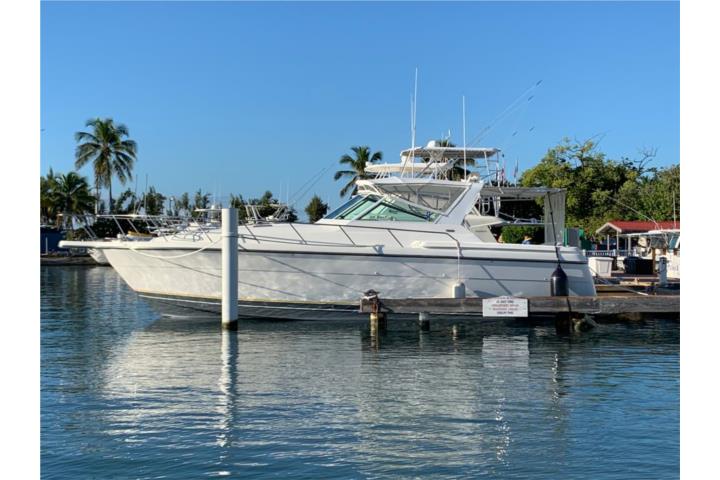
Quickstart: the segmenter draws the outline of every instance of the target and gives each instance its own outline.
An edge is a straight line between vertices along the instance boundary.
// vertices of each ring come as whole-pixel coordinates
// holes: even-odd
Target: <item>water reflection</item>
[[[528,476],[549,478],[604,475],[638,468],[658,479],[677,473],[678,330],[675,325],[652,321],[640,327],[609,326],[583,336],[557,337],[553,325],[476,323],[433,318],[431,332],[421,332],[416,321],[390,321],[387,329],[372,336],[367,322],[279,322],[243,321],[238,332],[222,331],[216,319],[199,320],[158,317],[104,269],[104,273],[71,274],[45,273],[43,320],[43,470],[59,474],[99,471],[113,477],[176,477],[277,475],[289,472],[310,477],[467,477]],[[69,297],[58,292],[61,285],[73,286],[75,279],[87,294]],[[642,403],[646,409],[627,416],[627,406]],[[106,300],[97,291],[98,284],[110,291]]]

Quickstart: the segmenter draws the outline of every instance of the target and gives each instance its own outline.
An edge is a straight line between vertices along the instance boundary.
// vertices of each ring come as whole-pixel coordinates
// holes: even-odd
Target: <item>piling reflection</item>
[[[222,344],[221,353],[221,370],[218,382],[219,395],[218,402],[218,412],[220,416],[219,430],[217,441],[218,446],[223,447],[232,447],[232,438],[235,422],[234,417],[236,410],[237,387],[238,377],[237,368],[239,352],[237,332],[231,330],[223,329],[221,333],[221,340]]]

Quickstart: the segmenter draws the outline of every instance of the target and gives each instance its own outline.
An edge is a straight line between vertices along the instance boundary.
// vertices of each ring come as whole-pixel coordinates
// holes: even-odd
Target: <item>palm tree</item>
[[[132,170],[136,158],[137,146],[135,141],[122,138],[130,136],[127,127],[123,124],[115,124],[112,118],[107,118],[103,120],[97,118],[86,121],[86,126],[92,128],[92,132],[76,132],[75,139],[79,144],[76,148],[76,157],[75,168],[79,169],[89,162],[93,163],[95,181],[96,196],[99,200],[99,187],[107,187],[109,196],[109,209],[113,207],[112,192],[112,182],[113,176],[117,176],[123,186],[126,181],[132,179]]]
[[[135,194],[132,190],[128,188],[118,196],[118,198],[114,199],[114,204],[113,211],[120,213],[131,213],[135,212],[137,208],[138,202],[137,198]],[[127,203],[127,207],[125,207],[126,201]]]
[[[164,209],[164,205],[167,198],[166,196],[156,191],[155,186],[150,186],[146,193],[139,199],[139,204],[143,206],[147,215],[160,215]]]
[[[56,216],[57,212],[53,197],[53,194],[57,184],[57,179],[51,167],[46,176],[40,178],[40,191],[41,221],[48,222]]]
[[[51,197],[56,210],[64,215],[73,214],[83,214],[88,212],[93,209],[96,199],[90,192],[90,187],[86,178],[81,176],[75,172],[71,172],[59,175],[55,178],[55,183],[51,193]]]
[[[190,202],[189,195],[186,191],[175,201],[175,209],[178,213],[178,216],[182,212],[183,215],[187,215],[190,211]]]
[[[355,146],[350,149],[355,153],[355,158],[345,153],[340,159],[339,163],[350,166],[351,170],[340,170],[335,173],[334,178],[336,181],[343,177],[350,177],[350,181],[341,189],[340,196],[343,197],[351,190],[351,195],[355,195],[357,191],[356,181],[367,177],[365,170],[368,164],[376,163],[382,160],[382,152],[378,151],[371,155],[371,149],[367,146]]]

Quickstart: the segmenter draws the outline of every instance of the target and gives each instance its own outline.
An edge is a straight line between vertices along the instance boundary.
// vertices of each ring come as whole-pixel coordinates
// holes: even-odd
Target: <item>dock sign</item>
[[[483,317],[528,317],[528,300],[525,298],[520,298],[508,296],[502,296],[498,297],[488,298],[482,300],[483,312]]]

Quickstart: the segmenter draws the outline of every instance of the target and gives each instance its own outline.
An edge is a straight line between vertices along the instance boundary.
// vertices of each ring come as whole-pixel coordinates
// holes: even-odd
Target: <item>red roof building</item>
[[[680,230],[680,221],[663,221],[659,222],[645,221],[636,221],[614,220],[613,221],[607,222],[596,231],[597,234],[603,234],[616,233],[620,234],[639,233],[643,233],[654,230]]]
[[[663,221],[659,222],[647,221],[636,221],[614,220],[606,223],[594,232],[599,236],[606,236],[605,247],[608,250],[618,248],[622,245],[621,237],[625,238],[625,249],[629,252],[634,243],[632,239],[642,236],[651,231],[670,231],[675,230],[679,232],[680,226],[680,221]]]

